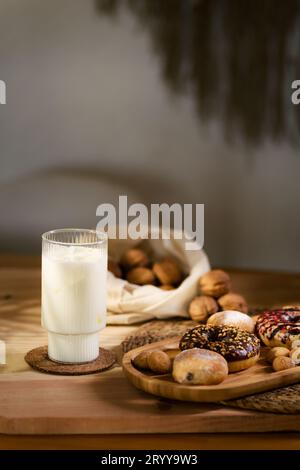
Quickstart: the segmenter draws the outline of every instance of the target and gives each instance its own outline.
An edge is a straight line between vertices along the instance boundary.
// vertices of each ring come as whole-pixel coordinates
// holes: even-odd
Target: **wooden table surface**
[[[0,255],[0,339],[5,340],[7,347],[7,364],[0,367],[0,449],[33,448],[144,449],[170,449],[174,448],[207,449],[266,449],[279,448],[300,449],[300,434],[293,431],[300,431],[300,415],[280,415],[222,407],[218,405],[204,405],[163,401],[135,389],[124,378],[121,368],[117,367],[102,374],[82,377],[60,377],[41,374],[30,369],[24,361],[24,353],[36,346],[46,344],[46,332],[40,327],[40,261],[38,257]],[[265,306],[289,304],[300,304],[300,275],[231,270],[234,288],[246,296],[251,306]],[[100,340],[103,347],[112,348],[118,345],[125,336],[137,327],[124,326],[107,327],[101,334]],[[270,433],[275,430],[286,431],[278,433]]]

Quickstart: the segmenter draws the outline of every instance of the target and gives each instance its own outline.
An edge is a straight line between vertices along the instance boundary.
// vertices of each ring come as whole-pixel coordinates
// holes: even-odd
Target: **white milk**
[[[105,327],[106,319],[106,290],[107,256],[105,251],[94,248],[73,245],[69,246],[55,245],[42,254],[42,326],[48,330],[48,354],[51,359],[63,362],[84,362],[93,360],[99,355],[99,345],[98,332]]]

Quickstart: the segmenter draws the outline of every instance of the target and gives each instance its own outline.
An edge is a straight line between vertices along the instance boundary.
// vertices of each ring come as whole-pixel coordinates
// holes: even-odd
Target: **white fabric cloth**
[[[185,251],[185,239],[172,239],[170,240],[147,240],[154,253],[158,258],[165,256],[171,256],[177,259],[188,275],[177,289],[166,291],[151,285],[139,286],[131,284],[125,280],[116,278],[111,272],[108,272],[107,304],[108,308],[107,324],[132,324],[154,319],[167,319],[175,316],[188,317],[187,310],[188,304],[197,293],[197,285],[199,277],[211,269],[207,256],[202,249],[195,251]],[[109,255],[110,253],[116,260],[123,251],[137,243],[131,240],[113,240],[113,245],[112,250],[109,245]]]

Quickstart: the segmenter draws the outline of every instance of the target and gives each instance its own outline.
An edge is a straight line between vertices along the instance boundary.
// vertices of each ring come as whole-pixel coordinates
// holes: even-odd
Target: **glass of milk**
[[[99,354],[99,331],[105,327],[106,321],[106,288],[107,266],[107,237],[105,233],[84,229],[63,229],[47,232],[42,235],[42,325],[48,332],[48,357],[54,361],[66,363],[83,363],[95,360]]]

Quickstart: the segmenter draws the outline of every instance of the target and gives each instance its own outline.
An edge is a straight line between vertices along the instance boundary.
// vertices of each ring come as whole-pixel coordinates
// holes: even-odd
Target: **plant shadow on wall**
[[[201,122],[208,121],[213,118],[221,121],[225,136],[232,141],[238,137],[256,145],[265,139],[287,140],[292,143],[298,143],[298,136],[300,128],[300,108],[291,104],[291,82],[300,77],[300,34],[299,23],[300,2],[296,0],[277,1],[271,0],[233,0],[227,1],[207,0],[95,0],[98,13],[117,16],[124,7],[136,17],[145,31],[149,32],[155,53],[159,59],[164,81],[173,92],[179,94],[192,94]]]

